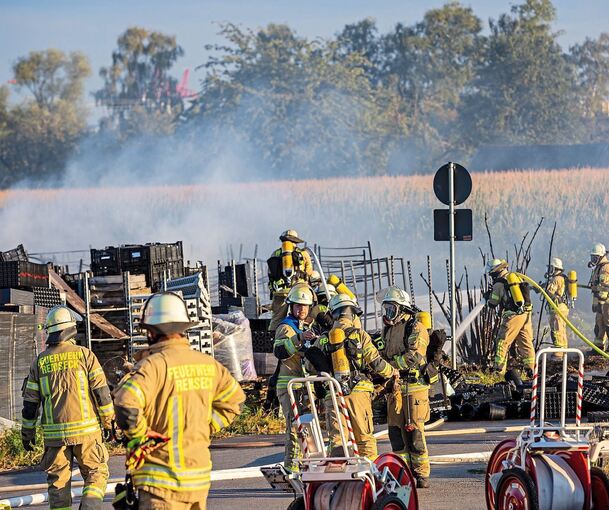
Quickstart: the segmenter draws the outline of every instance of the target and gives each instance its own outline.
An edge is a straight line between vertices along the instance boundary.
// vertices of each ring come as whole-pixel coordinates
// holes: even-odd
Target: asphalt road
[[[467,510],[484,509],[484,475],[485,463],[468,463],[432,464],[431,489],[419,490],[420,510],[432,509]],[[292,499],[291,495],[273,491],[262,477],[213,482],[207,506],[211,510],[242,510],[253,503],[258,508],[266,510],[284,510]],[[239,468],[247,468],[282,461],[283,447],[276,444],[268,447],[216,447],[211,451],[215,471]],[[497,442],[507,437],[514,437],[516,433],[489,433],[470,435],[454,435],[428,438],[430,455],[447,455],[476,452],[490,452]],[[0,489],[11,486],[45,483],[45,474],[37,471],[0,474]],[[111,478],[119,478],[124,476],[123,457],[113,457],[110,461]],[[441,430],[485,426],[479,422],[446,424],[441,427]],[[0,492],[0,499],[45,491],[39,490]],[[485,425],[500,427],[522,423],[522,422],[490,422]],[[390,451],[388,440],[379,440],[379,452]],[[112,496],[108,495],[104,503],[104,509],[111,509]],[[49,508],[45,505],[28,507],[34,509]],[[281,438],[273,437],[270,442],[278,443]],[[77,499],[72,508],[79,508]]]

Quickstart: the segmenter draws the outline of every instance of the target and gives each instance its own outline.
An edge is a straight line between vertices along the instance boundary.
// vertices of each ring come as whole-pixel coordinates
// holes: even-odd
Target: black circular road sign
[[[454,198],[456,206],[462,203],[470,196],[472,188],[472,182],[470,173],[463,166],[453,162],[454,168]],[[449,165],[452,163],[447,163],[438,169],[434,177],[433,184],[433,189],[438,200],[449,206],[450,189],[449,188]]]

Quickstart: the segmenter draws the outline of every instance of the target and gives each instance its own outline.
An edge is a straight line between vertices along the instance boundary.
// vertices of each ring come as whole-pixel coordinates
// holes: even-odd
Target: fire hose
[[[605,352],[588,339],[585,336],[576,326],[572,324],[569,320],[560,310],[556,304],[543,288],[536,282],[524,274],[520,273],[515,273],[521,278],[534,287],[541,293],[549,305],[573,332],[583,341],[595,351],[602,356],[609,359],[609,353]]]

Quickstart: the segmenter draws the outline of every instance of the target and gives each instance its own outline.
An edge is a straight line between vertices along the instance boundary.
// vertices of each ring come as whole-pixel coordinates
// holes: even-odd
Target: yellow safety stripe
[[[96,418],[92,418],[85,421],[69,422],[65,423],[49,424],[43,424],[43,429],[51,431],[68,430],[72,430],[80,428],[84,428],[93,425],[97,425],[99,424]]]
[[[408,391],[409,393],[420,390],[427,389],[427,391],[430,387],[429,385],[418,383],[412,383],[414,384],[402,385],[402,392]]]
[[[277,388],[280,389],[287,389],[288,383],[291,380],[298,377],[302,377],[302,375],[295,375],[293,376],[280,376],[278,377]],[[293,385],[295,389],[302,387],[302,384]]]
[[[294,343],[290,337],[289,337],[281,339],[277,339],[274,343],[274,348],[278,347],[283,345],[287,352],[290,356],[293,356],[297,351],[298,350],[294,344]]]
[[[34,391],[39,392],[39,386],[38,382],[28,380],[26,386],[27,389]]]
[[[103,406],[98,407],[98,411],[100,415],[104,416],[109,416],[113,414],[114,413],[114,409],[112,401],[108,404]]]
[[[239,389],[239,384],[233,378],[232,384],[226,389],[218,394],[214,397],[214,401],[225,402],[229,401]]]
[[[385,367],[380,373],[380,375],[387,378],[392,375],[393,371],[393,370],[392,366],[388,363],[387,364],[386,362]]]
[[[145,395],[139,385],[130,379],[129,379],[120,387],[125,389],[134,395],[138,400],[142,408],[144,408],[146,403]]]
[[[402,355],[396,355],[395,357],[394,355],[394,360],[398,366],[398,368],[404,370],[408,368],[409,367],[405,364],[404,359]]]
[[[63,439],[81,436],[95,433],[100,431],[100,427],[97,423],[96,425],[85,428],[66,431],[49,431],[45,430],[43,425],[43,437],[46,439]]]
[[[31,429],[35,428],[36,423],[36,419],[29,420],[24,418],[22,420],[22,428],[27,429]]]
[[[180,470],[173,470],[164,466],[148,464],[143,464],[145,465],[133,474],[133,478],[136,486],[148,486],[177,491],[193,491],[202,490],[210,486],[211,480],[211,467],[205,469],[195,470],[186,469]]]
[[[182,437],[184,425],[183,420],[183,412],[182,399],[180,395],[170,397],[168,406],[171,410],[169,416],[169,430],[171,430],[171,447],[169,450],[169,461],[170,465],[178,470],[181,470],[185,464],[184,463],[182,443]]]
[[[83,497],[90,496],[103,500],[105,495],[105,491],[97,487],[93,486],[88,486],[83,489],[82,495]]]
[[[229,423],[227,419],[223,415],[219,413],[215,410],[213,410],[211,416],[211,420],[210,424],[215,432],[216,432],[229,425]]]
[[[79,403],[81,412],[81,416],[83,420],[87,420],[89,417],[89,408],[88,389],[86,380],[85,375],[83,371],[78,371],[79,386],[80,396]]]
[[[130,430],[126,431],[127,436],[131,438],[139,437],[143,437],[145,434],[147,430],[147,423],[145,419],[141,418],[135,428]]]
[[[98,376],[99,375],[104,373],[102,367],[95,369],[88,374],[88,379],[91,380]]]
[[[372,382],[370,381],[359,381],[354,387],[352,391],[353,392],[373,392],[374,390],[374,386]]]
[[[44,398],[43,413],[45,420],[47,424],[53,424],[53,412],[51,392],[49,383],[48,376],[45,376],[41,378],[40,382],[42,394]]]

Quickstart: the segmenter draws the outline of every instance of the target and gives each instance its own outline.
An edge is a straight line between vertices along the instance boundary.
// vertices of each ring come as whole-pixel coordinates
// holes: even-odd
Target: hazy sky
[[[375,18],[381,31],[386,32],[398,21],[409,24],[420,20],[425,10],[445,4],[444,0],[305,0],[267,0],[249,1],[227,0],[179,0],[175,2],[164,0],[0,0],[0,83],[4,83],[11,78],[11,67],[16,58],[30,51],[53,47],[68,51],[80,50],[89,56],[93,69],[93,75],[87,82],[88,91],[98,88],[100,83],[97,73],[101,66],[108,65],[119,34],[129,26],[138,25],[176,35],[186,54],[176,65],[176,74],[181,74],[184,69],[191,68],[190,88],[197,88],[200,73],[194,73],[194,68],[205,60],[204,44],[217,41],[218,22],[229,21],[249,27],[263,26],[270,22],[287,23],[306,37],[330,37],[346,24],[369,16]],[[609,31],[609,2],[605,0],[555,0],[558,16],[556,28],[565,32],[560,41],[567,46],[588,36],[596,37],[601,31]],[[505,0],[470,0],[461,3],[471,6],[477,15],[485,21],[490,17],[495,18],[516,2]]]

